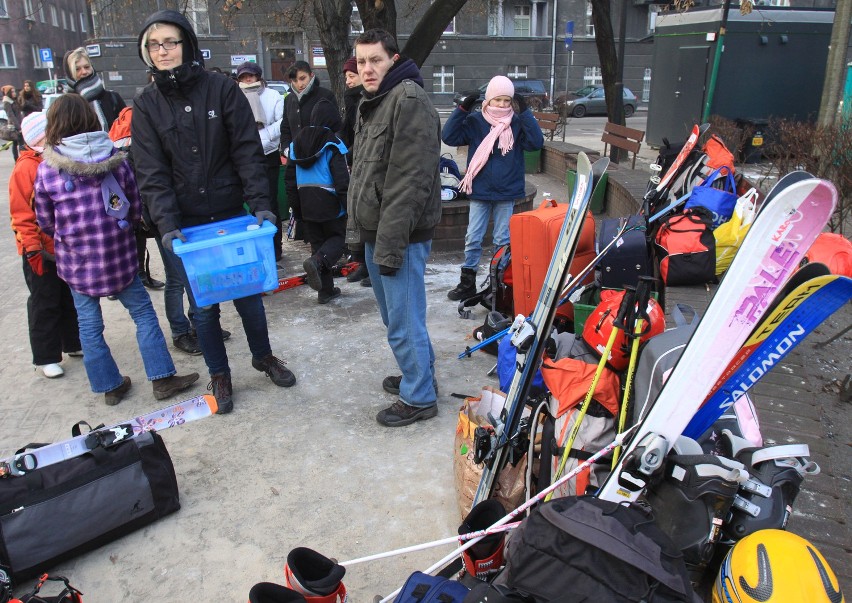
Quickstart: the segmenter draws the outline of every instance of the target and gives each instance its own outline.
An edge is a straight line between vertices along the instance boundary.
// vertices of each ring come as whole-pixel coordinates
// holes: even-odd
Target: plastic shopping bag
[[[755,203],[759,193],[753,188],[737,200],[736,207],[730,220],[724,223],[714,230],[714,234],[716,241],[716,275],[718,276],[724,273],[730,265],[753,221],[756,214]]]

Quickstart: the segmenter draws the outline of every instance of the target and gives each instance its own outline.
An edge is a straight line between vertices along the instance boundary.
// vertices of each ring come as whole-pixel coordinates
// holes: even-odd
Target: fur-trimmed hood
[[[62,139],[61,144],[55,147],[46,147],[43,154],[45,163],[51,167],[73,175],[86,176],[95,176],[113,171],[126,159],[126,153],[117,151],[106,132],[89,132]]]

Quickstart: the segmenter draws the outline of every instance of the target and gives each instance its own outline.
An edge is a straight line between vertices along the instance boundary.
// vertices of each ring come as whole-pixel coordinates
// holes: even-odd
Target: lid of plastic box
[[[258,237],[271,236],[276,232],[277,227],[265,220],[261,226],[257,226],[257,220],[254,216],[246,215],[207,224],[185,228],[181,231],[187,239],[185,243],[176,238],[173,243],[174,252],[179,255]]]

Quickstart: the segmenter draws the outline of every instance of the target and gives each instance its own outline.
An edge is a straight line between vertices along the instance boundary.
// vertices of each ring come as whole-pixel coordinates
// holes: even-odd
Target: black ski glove
[[[398,268],[396,268],[380,265],[379,266],[380,275],[385,276],[395,276],[398,271]]]
[[[274,213],[270,211],[264,210],[260,210],[255,212],[255,216],[257,220],[258,225],[262,225],[264,220],[268,221],[275,226],[277,219]]]
[[[474,93],[463,98],[459,106],[462,109],[467,112],[470,112],[478,100],[479,96],[479,93]]]
[[[184,242],[188,241],[187,240],[183,233],[178,229],[165,233],[162,238],[162,243],[165,248],[172,252],[174,251],[173,246],[173,242],[175,238],[179,239]]]
[[[528,105],[526,101],[522,95],[516,93],[513,97],[518,107],[518,113],[522,113],[528,109]]]

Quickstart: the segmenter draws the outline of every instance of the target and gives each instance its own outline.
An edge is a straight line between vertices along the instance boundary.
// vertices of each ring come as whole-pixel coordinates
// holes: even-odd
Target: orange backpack
[[[707,155],[707,159],[706,164],[714,170],[724,166],[729,167],[731,175],[735,172],[734,167],[734,159],[733,155],[728,149],[723,141],[715,134],[708,139],[703,148],[703,152]]]
[[[113,123],[108,134],[110,138],[114,143],[117,148],[122,148],[129,147],[131,143],[131,125],[132,111],[131,107],[125,107]]]

